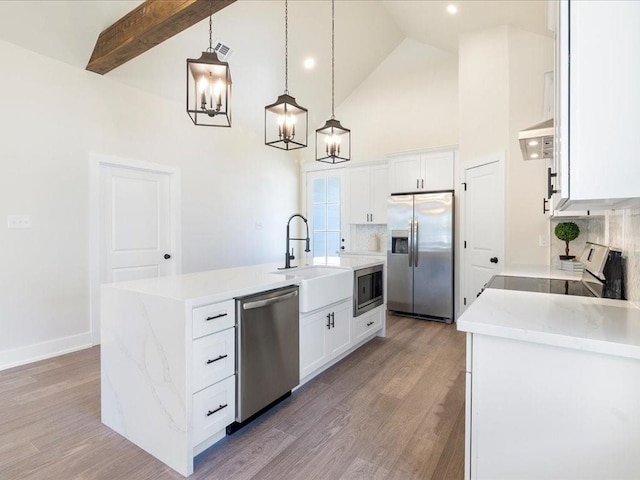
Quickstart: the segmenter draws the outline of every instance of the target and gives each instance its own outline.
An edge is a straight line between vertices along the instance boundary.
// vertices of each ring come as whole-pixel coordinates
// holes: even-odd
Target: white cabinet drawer
[[[236,376],[232,376],[193,395],[193,446],[197,445],[234,422],[235,418],[236,401],[235,394],[236,389],[235,380]]]
[[[384,315],[383,309],[381,309],[372,313],[367,313],[355,318],[354,335],[356,342],[361,340],[372,334],[374,332],[381,328],[382,324],[382,315]]]
[[[193,392],[197,392],[208,386],[213,384],[235,373],[235,328],[228,329],[193,341]]]
[[[193,309],[193,339],[197,338],[235,326],[235,304],[234,299],[222,302],[213,304]]]

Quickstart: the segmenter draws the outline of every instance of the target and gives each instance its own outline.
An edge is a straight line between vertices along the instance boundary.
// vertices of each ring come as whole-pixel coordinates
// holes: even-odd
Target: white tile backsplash
[[[625,261],[625,281],[626,297],[640,307],[640,209],[625,209],[627,210],[609,211],[607,217],[595,217],[579,221],[587,223],[588,232],[587,237],[590,241],[607,244],[613,248],[621,250]],[[552,223],[552,229],[556,226]],[[552,245],[552,256],[553,254],[553,243]]]
[[[374,224],[370,225],[364,224],[359,224],[357,225],[351,225],[351,232],[350,245],[348,249],[351,252],[367,252],[371,253],[375,252],[384,253],[386,252],[387,239],[387,229],[386,225]]]

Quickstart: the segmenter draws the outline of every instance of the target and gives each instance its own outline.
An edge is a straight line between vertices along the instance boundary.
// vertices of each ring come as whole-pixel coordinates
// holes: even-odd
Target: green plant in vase
[[[573,222],[563,222],[558,224],[557,224],[554,230],[554,233],[557,238],[565,242],[565,255],[560,255],[560,260],[570,260],[575,258],[575,255],[570,255],[569,242],[574,240],[580,235],[580,230],[577,224]]]

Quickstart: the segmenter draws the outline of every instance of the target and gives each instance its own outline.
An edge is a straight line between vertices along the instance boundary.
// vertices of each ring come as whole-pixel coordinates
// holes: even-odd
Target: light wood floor
[[[193,479],[271,479],[276,480],[341,479],[463,479],[464,443],[464,334],[456,331],[455,326],[388,315],[388,335],[386,339],[376,338],[353,354],[298,390],[288,399],[250,425],[220,442],[197,457]],[[63,480],[177,479],[184,478],[100,423],[99,347],[0,372],[0,480]]]

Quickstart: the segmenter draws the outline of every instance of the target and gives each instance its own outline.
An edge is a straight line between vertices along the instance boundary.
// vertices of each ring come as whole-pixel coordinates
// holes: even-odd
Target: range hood
[[[554,120],[552,118],[532,126],[519,132],[519,141],[524,160],[533,160],[553,157],[554,131]]]

